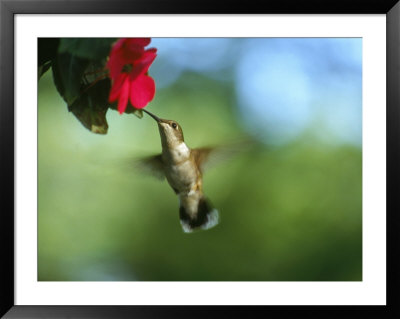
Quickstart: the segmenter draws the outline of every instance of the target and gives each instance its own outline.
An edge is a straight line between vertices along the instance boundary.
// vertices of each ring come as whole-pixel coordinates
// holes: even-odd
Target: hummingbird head
[[[184,141],[183,132],[181,127],[176,121],[170,120],[162,119],[156,116],[148,111],[143,109],[143,111],[153,118],[157,122],[160,134],[162,145],[164,147],[173,148],[179,145]]]

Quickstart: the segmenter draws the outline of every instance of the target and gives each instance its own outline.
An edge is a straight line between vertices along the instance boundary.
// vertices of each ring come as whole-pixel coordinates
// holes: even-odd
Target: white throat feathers
[[[174,147],[168,149],[167,154],[165,154],[168,158],[170,160],[174,163],[179,163],[189,159],[190,155],[190,150],[188,146],[183,142],[181,142],[181,143]]]

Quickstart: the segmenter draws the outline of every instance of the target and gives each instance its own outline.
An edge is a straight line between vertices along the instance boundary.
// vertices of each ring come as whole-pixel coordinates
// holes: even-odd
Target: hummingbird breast
[[[187,194],[191,192],[197,191],[201,191],[201,174],[195,162],[192,157],[190,149],[183,143],[180,145],[173,149],[169,150],[169,154],[165,154],[164,158],[165,164],[165,174],[168,182],[177,194]]]
[[[203,198],[202,185],[202,179],[201,174],[194,162],[189,159],[183,162],[173,165],[169,171],[166,175],[167,180],[170,185],[175,191],[178,196],[180,204],[180,207],[183,207],[186,214],[191,218],[195,218],[198,212],[199,201]]]

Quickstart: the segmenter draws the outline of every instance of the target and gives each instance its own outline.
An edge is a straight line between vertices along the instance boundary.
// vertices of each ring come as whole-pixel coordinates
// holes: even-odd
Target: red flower
[[[112,86],[109,97],[109,103],[118,100],[118,110],[120,114],[124,113],[127,107],[128,99],[133,107],[139,109],[143,108],[154,98],[155,92],[155,85],[154,81],[147,73],[150,66],[156,57],[156,48],[144,49],[151,41],[149,38],[125,38],[117,41],[112,48],[107,65],[109,71],[109,75],[112,80]]]

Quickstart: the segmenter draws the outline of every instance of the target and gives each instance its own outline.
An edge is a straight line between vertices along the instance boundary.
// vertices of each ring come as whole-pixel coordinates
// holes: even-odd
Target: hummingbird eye
[[[175,129],[177,128],[177,124],[174,122],[170,125]]]

